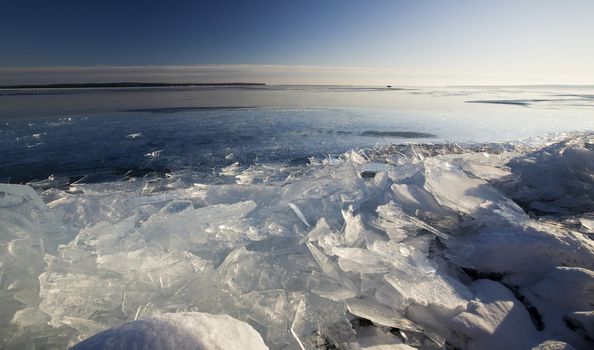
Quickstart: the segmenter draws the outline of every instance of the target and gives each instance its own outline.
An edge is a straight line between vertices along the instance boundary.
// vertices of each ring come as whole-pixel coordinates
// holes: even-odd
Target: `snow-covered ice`
[[[167,313],[146,319],[129,322],[115,328],[106,330],[74,346],[72,350],[132,349],[190,350],[205,350],[216,349],[241,350],[245,349],[262,350],[268,350],[259,334],[247,324],[225,315],[216,315],[194,312],[185,312],[183,313]]]

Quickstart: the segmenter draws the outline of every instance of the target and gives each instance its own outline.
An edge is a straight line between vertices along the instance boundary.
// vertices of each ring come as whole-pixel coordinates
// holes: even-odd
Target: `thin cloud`
[[[0,84],[36,84],[59,83],[102,82],[127,81],[160,82],[262,82],[270,84],[378,84],[395,83],[405,78],[410,84],[412,78],[418,78],[419,73],[403,70],[361,67],[286,65],[257,65],[242,64],[238,65],[202,65],[180,66],[102,66],[80,67],[76,66],[68,67],[10,67],[0,68]]]

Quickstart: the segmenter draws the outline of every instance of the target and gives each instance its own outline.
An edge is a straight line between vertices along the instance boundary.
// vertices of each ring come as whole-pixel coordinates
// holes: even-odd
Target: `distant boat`
[[[387,88],[392,88],[392,86],[391,85],[387,85]]]

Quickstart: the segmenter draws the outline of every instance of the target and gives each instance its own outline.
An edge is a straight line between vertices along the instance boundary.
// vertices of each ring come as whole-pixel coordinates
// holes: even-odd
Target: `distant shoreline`
[[[265,83],[245,83],[241,82],[221,83],[160,83],[132,82],[112,82],[108,83],[70,83],[48,84],[34,84],[12,85],[1,85],[0,89],[57,89],[80,88],[124,88],[147,87],[200,87],[221,86],[225,87],[232,86],[265,86]]]

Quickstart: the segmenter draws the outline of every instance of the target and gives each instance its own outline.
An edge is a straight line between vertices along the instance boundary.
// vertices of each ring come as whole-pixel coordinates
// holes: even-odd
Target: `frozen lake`
[[[267,86],[252,87],[44,90],[0,90],[0,347],[10,349],[63,349],[106,329],[117,327],[76,348],[91,349],[100,342],[119,341],[123,344],[178,344],[185,349],[208,337],[188,325],[233,332],[245,342],[274,349],[527,349],[571,345],[579,350],[593,347],[594,248],[594,87],[465,87],[392,89],[357,87]]]

